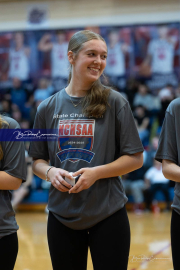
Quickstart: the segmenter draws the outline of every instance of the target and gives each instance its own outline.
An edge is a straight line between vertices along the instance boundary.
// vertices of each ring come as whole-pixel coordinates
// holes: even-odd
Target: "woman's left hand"
[[[87,189],[95,183],[98,179],[97,172],[95,167],[91,168],[83,168],[74,173],[73,172],[73,177],[77,177],[80,173],[81,175],[79,179],[75,185],[69,190],[69,194],[72,193],[78,193],[83,190]]]

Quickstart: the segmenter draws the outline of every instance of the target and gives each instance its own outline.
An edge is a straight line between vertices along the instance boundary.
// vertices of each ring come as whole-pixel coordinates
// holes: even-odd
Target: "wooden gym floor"
[[[170,246],[170,236],[169,232],[171,215],[170,212],[157,214],[145,213],[138,215],[128,212],[131,228],[131,247],[128,270],[173,270]],[[18,231],[19,243],[19,254],[16,263],[15,270],[52,270],[48,249],[46,234],[47,214],[40,212],[20,212],[16,215],[20,230]],[[89,253],[87,270],[93,270],[91,259]]]

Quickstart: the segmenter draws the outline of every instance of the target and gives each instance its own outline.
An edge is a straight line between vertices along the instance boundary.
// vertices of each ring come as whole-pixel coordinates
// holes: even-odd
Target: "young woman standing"
[[[71,67],[68,86],[41,103],[36,114],[34,128],[43,129],[58,129],[58,141],[32,142],[30,148],[30,154],[35,160],[33,166],[34,173],[43,179],[49,180],[51,184],[48,207],[49,211],[48,226],[48,240],[53,269],[82,270],[87,269],[87,259],[88,245],[90,248],[93,264],[95,270],[107,269],[122,270],[127,269],[130,241],[130,229],[127,214],[124,206],[127,201],[119,175],[125,174],[142,166],[143,160],[143,149],[128,102],[118,93],[102,85],[99,79],[106,65],[107,47],[103,38],[99,35],[85,29],[74,34],[69,42],[68,53],[68,58]],[[68,172],[74,172],[73,177],[81,175],[78,181],[73,187],[65,181],[64,177],[74,179]]]
[[[178,250],[179,249],[180,233],[180,166],[180,123],[180,97],[171,102],[167,109],[160,137],[158,149],[156,155],[156,160],[162,162],[162,168],[164,176],[168,179],[176,182],[174,192],[174,197],[172,207],[171,232],[171,236],[172,256],[173,260],[174,270],[178,270],[180,267],[180,258]]]
[[[18,241],[17,234],[18,226],[15,217],[15,213],[12,207],[11,202],[11,190],[15,190],[19,188],[22,182],[22,180],[26,180],[26,172],[25,155],[25,151],[23,142],[13,141],[1,141],[0,144],[0,269],[13,270],[15,263],[18,251]],[[15,129],[19,128],[18,123],[14,120],[8,117],[0,116],[0,133],[8,129]]]

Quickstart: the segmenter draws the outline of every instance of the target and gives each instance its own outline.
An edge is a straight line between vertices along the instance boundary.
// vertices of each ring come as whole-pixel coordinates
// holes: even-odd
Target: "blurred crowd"
[[[119,32],[115,31],[110,31],[107,37],[108,52],[107,65],[102,81],[106,85],[110,85],[114,89],[122,94],[129,102],[132,109],[139,134],[145,149],[144,156],[144,164],[142,168],[136,171],[123,176],[123,183],[126,193],[133,196],[134,204],[134,211],[150,210],[153,203],[155,194],[159,190],[163,193],[166,204],[166,210],[168,210],[170,205],[169,188],[174,184],[163,176],[161,164],[154,161],[154,158],[158,144],[158,140],[166,110],[170,102],[174,99],[180,97],[180,84],[176,83],[170,83],[173,73],[173,51],[176,45],[177,40],[169,37],[167,26],[162,26],[158,28],[159,37],[149,42],[146,54],[138,69],[139,76],[127,76],[126,72],[128,55],[132,53],[132,48],[128,42],[120,42]],[[58,31],[54,40],[50,34],[43,34],[38,43],[38,52],[43,54],[44,59],[49,57],[51,64],[51,72],[46,74],[46,69],[32,80],[31,76],[30,63],[31,48],[25,45],[23,33],[18,32],[14,34],[13,44],[8,51],[8,58],[6,57],[0,70],[0,113],[14,118],[20,125],[21,129],[28,129],[33,128],[33,124],[37,108],[42,101],[63,88],[67,85],[68,78],[67,45],[68,47],[67,38],[64,32]],[[28,182],[15,192],[13,202],[14,208],[34,188],[47,189],[50,185],[43,184],[35,177],[33,177],[31,166],[31,160],[28,156],[28,143],[26,143],[26,156],[28,167]],[[150,84],[143,78],[157,74],[159,70],[159,75],[162,80],[167,77],[170,81],[162,82],[162,87],[150,87]]]
[[[127,84],[127,88],[122,91],[115,86],[115,90],[120,91],[123,96],[128,100],[132,109],[139,134],[145,149],[144,156],[144,164],[142,168],[136,171],[123,176],[123,182],[126,193],[132,195],[134,200],[134,211],[139,212],[144,209],[151,210],[154,196],[157,190],[161,190],[163,192],[165,200],[167,204],[166,210],[168,210],[170,201],[168,189],[174,185],[167,179],[165,179],[162,173],[162,168],[160,163],[153,160],[158,146],[158,140],[166,110],[167,107],[172,100],[180,96],[180,84],[177,88],[169,84],[157,91],[153,94],[146,84],[131,78]],[[20,125],[21,129],[28,129],[33,127],[34,119],[38,105],[44,100],[56,92],[52,85],[51,81],[46,78],[39,79],[37,86],[33,90],[29,91],[18,78],[13,78],[13,86],[5,91],[1,92],[0,112],[15,119]],[[28,168],[28,185],[21,189],[14,200],[14,206],[19,203],[21,197],[24,198],[30,191],[29,186],[36,188],[45,189],[49,187],[39,184],[33,182],[33,175],[31,169],[31,163],[28,157],[28,143],[26,143],[26,152]],[[108,83],[108,78],[106,78],[106,83]],[[38,181],[36,177],[34,181]]]

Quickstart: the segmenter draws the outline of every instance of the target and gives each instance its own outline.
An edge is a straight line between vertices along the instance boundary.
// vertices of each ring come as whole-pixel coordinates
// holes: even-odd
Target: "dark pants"
[[[13,270],[15,264],[18,251],[18,242],[17,233],[13,233],[13,234],[8,235],[1,238],[0,241],[0,269],[5,270]]]
[[[176,212],[173,210],[172,210],[171,227],[171,241],[172,255],[174,270],[179,270],[180,268],[180,256],[179,252],[180,234],[180,215]]]
[[[150,189],[148,189],[144,191],[144,195],[146,206],[146,208],[150,209],[150,207],[157,191],[161,191],[164,194],[166,203],[167,203],[167,209],[170,209],[170,205],[169,190],[169,183],[155,183],[157,184],[152,184]]]
[[[48,225],[48,241],[49,247],[53,268],[53,270],[87,270],[87,263],[88,245],[90,249],[94,270],[127,270],[130,242],[130,231],[129,222],[125,207],[109,217],[89,229],[81,230],[74,230],[65,226],[57,220],[51,212],[49,212]]]
[[[169,203],[170,199],[169,201],[169,183],[159,183],[155,184],[152,184],[151,188],[152,198],[152,200],[155,195],[157,191],[159,191],[163,192],[163,193],[165,197],[166,202]]]

